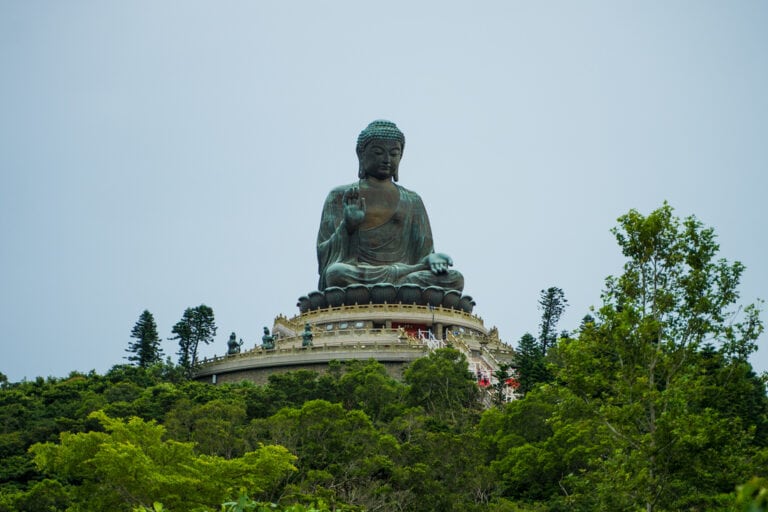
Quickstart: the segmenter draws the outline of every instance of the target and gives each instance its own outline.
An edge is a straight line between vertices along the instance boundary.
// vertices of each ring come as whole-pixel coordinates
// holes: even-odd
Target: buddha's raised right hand
[[[362,223],[365,217],[365,213],[366,209],[365,200],[361,195],[357,186],[353,186],[344,191],[342,200],[344,211],[344,219],[348,233],[351,234],[355,232]]]

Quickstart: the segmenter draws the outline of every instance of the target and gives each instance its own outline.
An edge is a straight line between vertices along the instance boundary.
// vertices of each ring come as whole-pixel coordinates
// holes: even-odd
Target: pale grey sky
[[[232,330],[251,347],[278,314],[297,314],[296,299],[318,285],[314,243],[326,191],[356,179],[355,139],[368,122],[379,117],[395,121],[407,136],[399,183],[421,194],[430,215],[437,250],[452,255],[487,326],[498,326],[503,340],[514,345],[525,331],[537,332],[539,290],[551,286],[563,287],[570,306],[559,327],[573,330],[591,305],[598,306],[605,276],[619,273],[623,260],[609,230],[632,207],[646,214],[668,200],[680,216],[694,214],[718,233],[723,256],[744,262],[742,303],[768,297],[766,174],[768,167],[768,3],[761,1],[491,1],[485,2],[143,1],[0,1],[0,368],[12,381],[93,369],[102,372],[123,360],[131,329],[144,308],[152,312],[165,339],[186,308],[204,303],[213,307],[219,329],[216,344],[202,349],[202,355],[222,354]],[[752,359],[758,370],[768,370],[768,345]],[[175,358],[176,346],[166,339],[163,349]]]

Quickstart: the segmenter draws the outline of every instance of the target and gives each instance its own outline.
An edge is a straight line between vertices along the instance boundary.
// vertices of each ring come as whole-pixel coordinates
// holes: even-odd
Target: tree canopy
[[[173,326],[172,331],[174,335],[170,340],[177,340],[179,345],[179,365],[190,374],[197,363],[198,350],[200,343],[209,344],[213,341],[217,330],[213,310],[208,306],[202,304],[194,308],[187,308],[184,312],[182,319]]]

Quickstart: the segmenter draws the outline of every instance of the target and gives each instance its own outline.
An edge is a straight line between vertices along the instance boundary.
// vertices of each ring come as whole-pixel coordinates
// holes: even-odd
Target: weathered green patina
[[[269,328],[265,326],[263,329],[264,334],[262,337],[262,348],[266,350],[271,350],[275,348],[275,341],[276,337],[270,334]]]
[[[238,343],[236,333],[232,332],[229,338],[228,343],[228,350],[227,354],[229,355],[240,354],[243,343],[242,338]]]
[[[305,328],[302,334],[302,346],[307,347],[312,346],[313,336],[311,325],[310,323],[306,323]]]
[[[422,201],[418,194],[394,183],[399,179],[398,169],[405,143],[405,137],[393,122],[379,120],[370,123],[358,138],[356,150],[360,164],[357,183],[337,187],[330,192],[324,204],[317,242],[319,270],[319,291],[331,287],[346,287],[353,284],[373,285],[378,283],[415,284],[422,287],[435,286],[462,291],[463,287],[462,273],[448,268],[454,264],[449,256],[434,252],[430,223]]]

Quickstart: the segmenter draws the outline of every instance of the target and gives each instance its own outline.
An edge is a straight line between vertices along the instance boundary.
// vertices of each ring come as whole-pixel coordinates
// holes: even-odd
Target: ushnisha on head
[[[400,151],[404,151],[405,139],[404,135],[393,122],[386,120],[375,120],[368,125],[358,136],[356,147],[356,152],[361,165],[359,169],[359,178],[363,180],[366,176],[362,164],[362,158],[364,150],[371,141],[378,140],[387,140],[400,142]],[[396,172],[393,177],[394,181],[398,181],[398,176]]]

